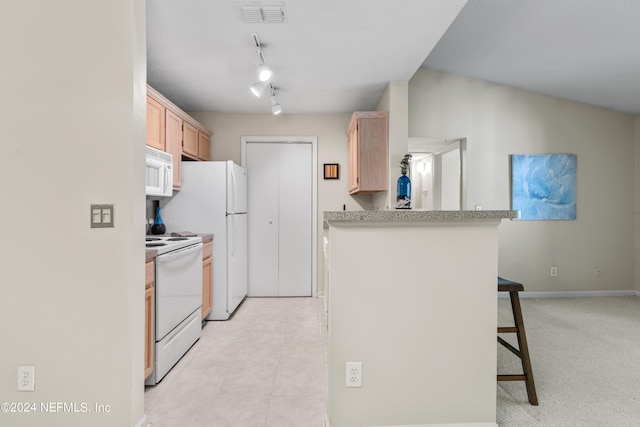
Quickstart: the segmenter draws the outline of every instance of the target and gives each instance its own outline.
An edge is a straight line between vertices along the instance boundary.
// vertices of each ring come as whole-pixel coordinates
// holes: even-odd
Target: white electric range
[[[147,236],[146,241],[146,248],[159,251],[155,261],[155,335],[154,370],[151,376],[147,379],[146,384],[150,385],[157,384],[200,337],[202,328],[201,317],[202,293],[202,250],[203,246],[201,237]]]

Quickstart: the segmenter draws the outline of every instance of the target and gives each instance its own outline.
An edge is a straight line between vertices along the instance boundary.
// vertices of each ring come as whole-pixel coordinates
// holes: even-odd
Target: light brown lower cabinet
[[[148,261],[145,266],[145,339],[144,362],[144,376],[145,380],[152,374],[154,361],[154,348],[155,338],[154,334],[155,324],[155,299],[154,295],[155,285],[155,268],[154,261]]]
[[[208,316],[212,309],[212,242],[208,242],[203,245],[203,266],[202,309],[202,319],[204,320]]]

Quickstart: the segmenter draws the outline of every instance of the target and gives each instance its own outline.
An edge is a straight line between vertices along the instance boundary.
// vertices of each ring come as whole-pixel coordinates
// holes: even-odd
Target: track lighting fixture
[[[273,115],[277,115],[281,113],[282,109],[279,103],[277,102],[276,97],[275,89],[271,85],[271,110]]]
[[[257,72],[258,76],[258,81],[252,84],[250,88],[251,92],[257,97],[261,97],[266,88],[270,89],[271,113],[275,115],[282,113],[282,109],[276,98],[275,88],[274,87],[270,80],[273,74],[271,69],[266,64],[262,52],[262,47],[257,34],[253,33],[252,35],[256,50],[258,62]]]

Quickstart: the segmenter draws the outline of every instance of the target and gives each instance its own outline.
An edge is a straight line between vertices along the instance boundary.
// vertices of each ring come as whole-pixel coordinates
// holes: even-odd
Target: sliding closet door
[[[249,296],[311,296],[312,290],[312,145],[307,143],[247,143],[247,150],[249,233]]]

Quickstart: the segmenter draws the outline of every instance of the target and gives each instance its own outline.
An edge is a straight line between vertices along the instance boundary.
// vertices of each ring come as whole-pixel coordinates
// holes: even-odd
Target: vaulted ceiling
[[[284,113],[330,113],[373,109],[389,81],[408,81],[421,65],[440,70],[632,113],[640,113],[640,0],[398,0],[287,0],[283,2],[248,2],[229,0],[153,0],[147,2],[147,41],[148,83],[186,111],[270,112],[269,94],[257,99],[248,89],[256,80],[257,57],[253,33],[259,37],[265,62],[275,71],[272,82]],[[252,19],[283,21],[251,23]]]
[[[540,93],[640,115],[640,0],[470,0],[425,61],[423,66],[452,73],[521,88]]]

